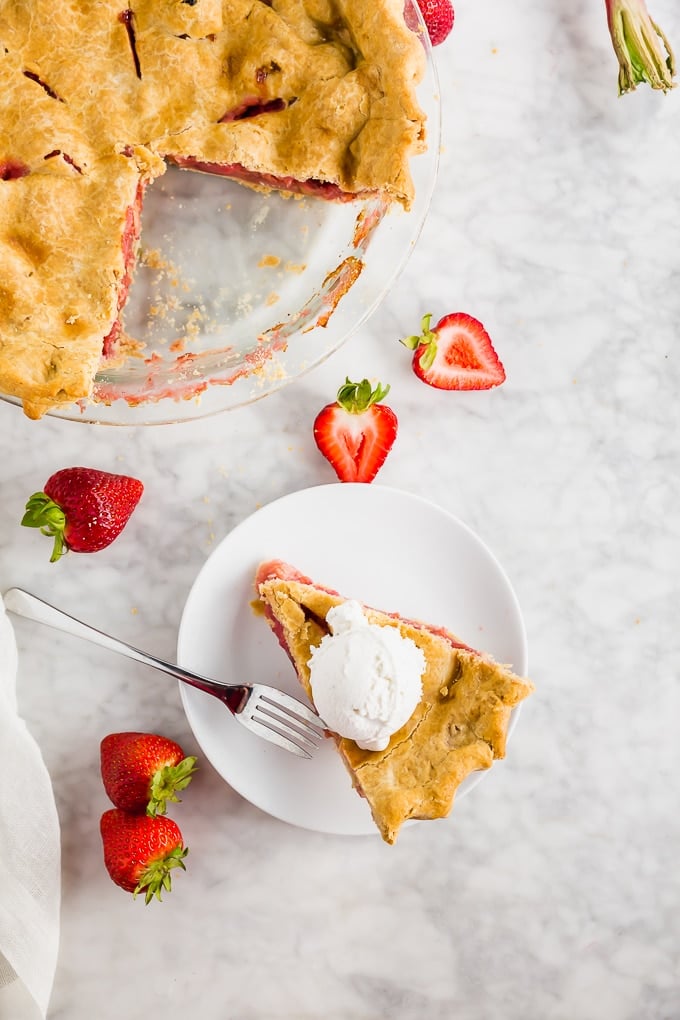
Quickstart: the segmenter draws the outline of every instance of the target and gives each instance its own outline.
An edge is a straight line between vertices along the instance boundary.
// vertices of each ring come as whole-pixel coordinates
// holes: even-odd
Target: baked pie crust
[[[101,356],[112,356],[137,245],[143,188],[164,172],[167,162],[228,176],[252,187],[302,193],[346,201],[376,193],[408,208],[414,195],[408,159],[424,147],[424,117],[414,94],[425,64],[421,41],[404,23],[402,0],[128,0],[29,0],[0,0],[0,391],[20,398],[29,417],[38,417],[49,408],[89,396]]]
[[[505,756],[508,727],[512,709],[532,692],[534,684],[461,642],[456,636],[443,629],[364,607],[369,622],[382,626],[396,627],[420,647],[426,660],[422,699],[408,722],[393,735],[385,751],[363,751],[354,741],[332,734],[357,792],[367,800],[375,823],[386,843],[394,844],[402,823],[408,819],[435,819],[449,815],[458,786],[472,771],[489,768],[495,760]],[[277,560],[261,564],[256,577],[256,587],[267,621],[292,662],[311,701],[309,660],[312,650],[328,632],[325,622],[328,611],[345,600],[337,593],[319,586],[289,565]]]

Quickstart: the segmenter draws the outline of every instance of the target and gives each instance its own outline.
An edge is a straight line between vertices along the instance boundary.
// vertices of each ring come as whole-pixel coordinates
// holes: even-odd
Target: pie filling
[[[140,182],[137,187],[135,200],[127,209],[125,224],[121,243],[124,265],[124,271],[118,287],[117,310],[117,316],[103,342],[103,358],[111,358],[116,352],[116,347],[122,331],[121,312],[126,302],[132,278],[136,257],[137,248],[141,231],[141,214],[144,190],[144,185]]]
[[[286,100],[282,98],[275,98],[267,100],[256,97],[246,99],[236,106],[225,113],[220,119],[219,123],[227,123],[252,118],[263,114],[282,111],[297,101],[295,97],[290,100]]]
[[[279,561],[270,561],[261,565],[257,573],[255,584],[256,589],[267,580],[275,579],[291,581],[310,586],[336,597],[341,597],[337,591],[319,585],[290,565]],[[481,652],[460,641],[449,631],[441,627],[429,625],[426,629],[449,643],[455,649],[460,649],[481,656]],[[269,606],[265,603],[264,608],[265,615],[282,648],[288,651],[281,624],[274,616]],[[383,615],[417,628],[426,628],[421,621],[405,618],[396,613],[383,612]],[[328,627],[325,621],[306,607],[302,607],[306,618],[313,621],[323,630],[328,632]]]
[[[0,180],[5,181],[9,181],[19,179],[30,174],[30,167],[19,160],[13,159],[0,160]]]
[[[371,192],[348,193],[337,184],[312,178],[301,181],[289,176],[278,176],[249,169],[238,163],[222,164],[206,162],[194,157],[168,156],[169,161],[183,168],[191,169],[222,176],[249,184],[279,191],[311,196],[333,201],[350,202],[368,196]]]

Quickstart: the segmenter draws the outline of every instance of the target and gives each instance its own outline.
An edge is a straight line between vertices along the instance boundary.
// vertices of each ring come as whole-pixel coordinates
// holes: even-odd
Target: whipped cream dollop
[[[326,620],[331,632],[313,650],[309,661],[311,686],[315,707],[329,729],[341,736],[354,740],[363,750],[379,751],[386,748],[392,735],[405,724],[413,713],[422,696],[422,676],[426,665],[423,653],[411,639],[403,637],[397,627],[373,625],[368,621],[359,602],[349,599],[328,612]]]

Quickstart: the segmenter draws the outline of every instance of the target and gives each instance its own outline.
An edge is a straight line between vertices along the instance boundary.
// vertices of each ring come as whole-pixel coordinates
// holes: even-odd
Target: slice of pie
[[[346,201],[373,195],[408,208],[414,195],[408,160],[424,148],[424,117],[414,94],[425,65],[421,40],[405,25],[401,0],[150,0],[0,0],[0,392],[20,398],[29,417],[38,417],[49,408],[88,397],[101,359],[119,356],[120,317],[135,262],[143,189],[165,171],[166,163],[229,177],[251,187]]]
[[[534,690],[532,683],[467,645],[444,629],[364,607],[364,612],[370,623],[398,629],[422,650],[427,666],[422,678],[422,698],[408,722],[392,736],[385,751],[363,751],[354,741],[332,734],[357,792],[366,799],[384,841],[393,844],[404,821],[408,819],[434,819],[449,815],[458,786],[472,771],[489,768],[495,759],[504,758],[511,710]],[[329,610],[345,601],[337,592],[321,587],[289,565],[277,560],[261,564],[256,577],[256,587],[268,623],[289,657],[308,696],[312,698],[309,663],[312,651],[329,631],[325,621]]]

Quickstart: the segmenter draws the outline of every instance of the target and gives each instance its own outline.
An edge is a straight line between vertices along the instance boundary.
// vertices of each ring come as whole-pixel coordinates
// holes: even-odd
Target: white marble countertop
[[[346,375],[390,381],[400,437],[376,482],[425,495],[469,523],[495,551],[513,582],[525,616],[536,695],[527,703],[508,754],[444,822],[415,825],[390,849],[376,837],[344,838],[312,833],[277,822],[238,797],[205,762],[182,806],[181,825],[192,851],[189,868],[162,903],[146,908],[110,883],[102,865],[98,820],[108,805],[98,777],[99,739],[108,732],[132,727],[166,733],[200,755],[172,683],[97,649],[18,620],[20,706],[52,775],[62,829],[63,870],[61,948],[49,1020],[125,1017],[129,1020],[369,1020],[387,1016],[407,1020],[676,1020],[680,1015],[680,895],[678,567],[680,563],[680,251],[680,94],[616,94],[616,65],[598,0],[551,5],[523,0],[511,5],[460,3],[454,35],[437,53],[444,103],[442,168],[429,220],[398,286],[363,329],[322,367],[252,407],[195,423],[132,430],[88,426],[52,419],[31,423],[13,406],[1,404],[0,590],[17,583],[139,646],[173,658],[182,608],[193,579],[218,540],[263,502],[335,477],[314,446],[310,423]],[[18,525],[25,500],[54,470],[74,463],[130,472],[145,481],[145,496],[121,538],[105,552],[49,564],[48,541]],[[394,339],[413,330],[426,310],[438,316],[458,308],[483,320],[508,371],[504,387],[486,394],[439,394],[417,381]],[[680,14],[670,0],[654,0],[653,12],[680,47]]]

